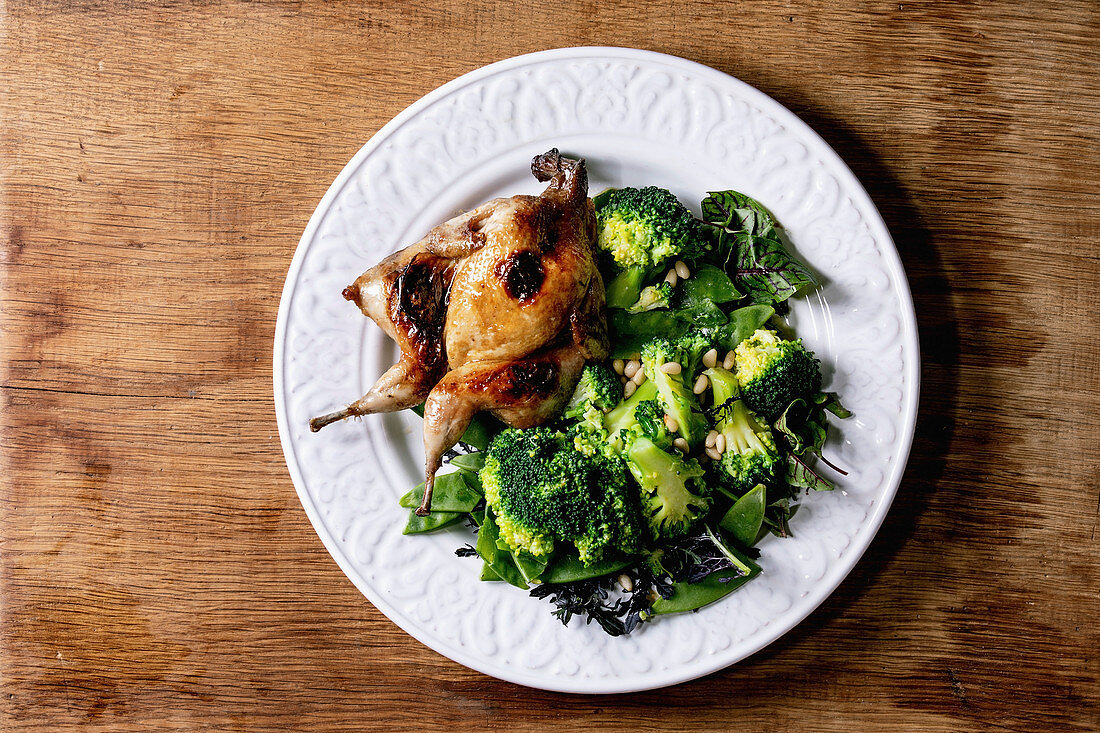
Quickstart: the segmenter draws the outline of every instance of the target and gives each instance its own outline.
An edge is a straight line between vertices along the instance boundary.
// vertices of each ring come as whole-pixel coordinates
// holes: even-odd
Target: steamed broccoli
[[[563,413],[563,417],[571,419],[582,419],[594,408],[602,413],[618,404],[622,397],[622,387],[616,374],[604,364],[589,364],[584,367],[573,394]]]
[[[625,310],[630,313],[639,313],[657,309],[666,309],[670,308],[673,291],[671,285],[667,282],[662,282],[656,285],[645,287],[641,292],[636,302]]]
[[[637,508],[622,459],[597,453],[588,456],[576,450],[568,435],[544,427],[523,430],[510,428],[497,435],[489,446],[484,467],[480,473],[487,505],[495,515],[501,541],[514,551],[522,550],[538,558],[549,557],[558,541],[572,543],[585,564],[596,562],[608,548],[629,552],[636,550],[641,533],[637,516]]]
[[[724,436],[725,448],[720,460],[712,466],[711,472],[720,488],[738,498],[758,484],[774,486],[778,480],[780,470],[785,467],[769,427],[759,423],[739,396],[737,381],[735,375],[719,366],[705,370],[712,386],[717,416],[717,430]]]
[[[618,274],[607,284],[607,305],[614,308],[628,308],[637,302],[646,277],[674,259],[694,260],[708,250],[711,242],[703,235],[695,218],[669,191],[655,187],[635,188],[628,187],[601,194],[597,206],[597,248],[611,260]]]
[[[692,214],[670,191],[652,186],[643,188],[623,188],[612,192],[597,210],[598,233],[597,248],[608,252],[620,269],[635,266],[658,268],[672,258],[693,259],[703,253],[706,243]]]
[[[688,532],[699,518],[704,515],[709,507],[703,470],[695,459],[683,458],[665,451],[647,437],[639,436],[632,440],[626,452],[627,465],[641,488],[642,515],[655,539],[666,539],[680,536]]]
[[[636,423],[635,414],[639,406],[644,402],[654,400],[657,396],[656,386],[648,379],[634,393],[605,415],[603,421],[603,427],[606,431],[607,438],[616,453],[621,453],[623,446],[623,439],[619,432],[623,431],[632,432]]]
[[[676,421],[679,433],[693,449],[702,441],[707,431],[707,426],[693,391],[694,375],[704,349],[707,345],[705,339],[697,334],[688,334],[675,341],[655,338],[643,347],[641,357],[647,380],[655,385],[659,400],[665,411]],[[680,365],[680,371],[674,375],[663,370],[662,365],[673,361]]]
[[[822,379],[818,363],[813,354],[805,349],[800,339],[793,341],[782,340],[772,331],[761,329],[735,347],[736,376],[741,388],[742,397],[749,408],[770,422],[775,420],[794,399],[810,397],[819,391]]]
[[[665,412],[663,406],[656,400],[647,400],[639,403],[634,413],[634,424],[632,430],[635,436],[647,437],[663,450],[670,450],[675,436],[669,434],[664,418]]]

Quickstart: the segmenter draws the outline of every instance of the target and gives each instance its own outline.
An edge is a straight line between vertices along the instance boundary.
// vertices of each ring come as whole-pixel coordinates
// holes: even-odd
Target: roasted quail
[[[456,444],[477,412],[489,411],[510,426],[526,429],[556,415],[570,395],[586,361],[607,358],[603,283],[594,262],[595,220],[584,161],[564,158],[555,149],[534,158],[531,169],[537,180],[550,183],[540,196],[521,195],[496,199],[437,226],[420,241],[396,253],[364,273],[342,292],[400,346],[401,357],[364,396],[344,409],[309,421],[313,431],[346,417],[396,411],[424,402],[425,494],[417,514],[429,513],[435,474],[446,451]]]

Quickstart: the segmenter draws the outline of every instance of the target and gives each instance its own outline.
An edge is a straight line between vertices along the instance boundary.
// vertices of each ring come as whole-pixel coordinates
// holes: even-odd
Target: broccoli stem
[[[657,392],[652,380],[647,380],[628,398],[605,415],[604,426],[611,438],[615,438],[616,434],[623,429],[629,429],[635,423],[634,414],[637,406],[644,401],[655,399]]]
[[[715,407],[724,406],[719,413],[718,430],[725,436],[726,449],[741,453],[752,451],[764,452],[768,450],[758,435],[763,429],[756,420],[740,398],[738,383],[733,373],[721,367],[713,367],[704,372],[708,377],[712,387]]]
[[[608,307],[625,309],[633,305],[638,301],[645,279],[647,268],[640,266],[634,266],[627,268],[614,277],[606,286],[606,303]]]

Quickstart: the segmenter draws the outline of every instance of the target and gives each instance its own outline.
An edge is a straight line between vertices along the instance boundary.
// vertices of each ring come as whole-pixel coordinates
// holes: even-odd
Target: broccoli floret
[[[696,460],[683,458],[662,450],[649,438],[640,436],[633,439],[626,452],[627,465],[641,488],[642,515],[655,539],[666,539],[680,536],[688,532],[709,507],[703,470]]]
[[[637,506],[622,459],[601,454],[586,455],[575,449],[569,435],[544,427],[524,430],[509,428],[497,435],[490,444],[480,477],[485,491],[486,504],[495,515],[501,541],[514,551],[522,550],[538,558],[547,558],[553,551],[557,541],[574,544],[583,563],[590,564],[598,560],[608,548],[630,553],[636,549],[641,533]]]
[[[635,435],[647,437],[663,450],[671,450],[674,436],[669,434],[667,428],[664,417],[665,413],[664,409],[657,400],[647,400],[639,403],[634,413],[634,422],[633,431]]]
[[[739,497],[757,485],[773,486],[777,483],[782,463],[774,438],[769,428],[758,421],[739,396],[738,384],[735,375],[720,366],[705,370],[712,386],[716,416],[716,428],[724,438],[725,448],[720,460],[711,465],[711,473],[720,488],[735,497]]]
[[[657,285],[645,287],[641,292],[636,302],[626,309],[629,313],[639,313],[657,309],[666,309],[670,307],[673,292],[671,285],[667,282],[662,282]]]
[[[665,411],[676,421],[679,433],[693,449],[697,447],[707,433],[707,425],[692,389],[694,383],[693,376],[702,354],[697,343],[701,338],[694,335],[674,342],[664,339],[656,339],[644,345],[641,356],[647,382],[654,382],[659,400]],[[662,370],[663,365],[672,362],[679,364],[681,368],[675,375]]]
[[[598,232],[597,245],[599,249],[608,252],[618,267],[623,269],[633,267],[658,268],[671,259],[694,259],[703,253],[709,244],[702,234],[695,218],[670,191],[656,187],[632,188],[617,189],[603,199],[597,211]]]
[[[657,396],[656,386],[648,379],[630,396],[604,416],[603,425],[612,446],[617,453],[623,450],[623,440],[620,431],[632,432],[636,424],[635,415],[637,408],[644,402],[654,400]]]
[[[769,422],[774,421],[794,399],[811,397],[819,391],[822,379],[818,362],[812,353],[805,349],[801,340],[789,341],[781,339],[772,331],[760,329],[737,346],[735,350],[737,379],[740,385],[742,397],[749,408]]]
[[[604,364],[589,364],[584,367],[572,397],[563,413],[563,417],[571,419],[582,419],[591,408],[595,408],[601,412],[613,408],[622,398],[622,387],[615,373]]]

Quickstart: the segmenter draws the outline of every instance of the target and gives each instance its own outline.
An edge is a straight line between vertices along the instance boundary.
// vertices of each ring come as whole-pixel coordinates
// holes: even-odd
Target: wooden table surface
[[[1094,2],[633,3],[564,1],[539,10],[488,0],[421,3],[8,1],[2,12],[0,271],[0,489],[2,496],[0,671],[3,730],[463,730],[632,729],[647,730],[1098,730],[1100,565],[1098,558],[1100,358],[1100,7]],[[701,681],[643,694],[596,698],[533,691],[464,669],[406,636],[361,596],[327,555],[298,502],[278,442],[272,399],[271,346],[280,290],[298,238],[318,200],[346,161],[387,120],[434,87],[481,65],[520,53],[568,45],[632,45],[698,60],[754,84],[804,118],[847,160],[879,206],[896,239],[913,288],[921,331],[923,389],[917,438],[897,500],[876,541],[848,579],[807,621],[759,654]]]

